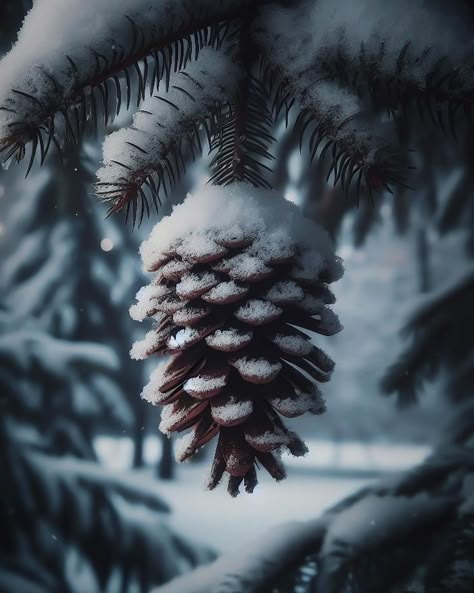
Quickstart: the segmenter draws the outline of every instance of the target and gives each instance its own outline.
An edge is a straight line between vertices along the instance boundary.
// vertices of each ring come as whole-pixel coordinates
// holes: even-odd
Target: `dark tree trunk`
[[[174,464],[173,455],[172,440],[165,435],[161,434],[162,450],[162,454],[158,464],[158,478],[165,480],[170,480],[174,478]]]
[[[417,230],[416,237],[416,252],[418,271],[418,283],[420,292],[425,293],[431,291],[432,285],[430,259],[428,240],[426,229],[421,227]]]

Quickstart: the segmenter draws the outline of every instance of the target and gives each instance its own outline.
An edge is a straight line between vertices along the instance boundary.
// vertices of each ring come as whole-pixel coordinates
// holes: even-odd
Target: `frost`
[[[328,335],[332,335],[342,331],[343,327],[339,320],[339,319],[335,312],[331,309],[324,307],[319,314],[322,326]]]

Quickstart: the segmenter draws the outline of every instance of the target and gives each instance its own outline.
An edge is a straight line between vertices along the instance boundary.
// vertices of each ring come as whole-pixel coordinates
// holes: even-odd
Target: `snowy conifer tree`
[[[440,0],[428,7],[420,0],[385,4],[371,0],[230,1],[140,0],[102,1],[38,0],[26,19],[16,45],[0,64],[0,148],[5,161],[27,157],[30,171],[37,153],[42,164],[53,145],[59,153],[101,117],[106,123],[133,100],[138,107],[132,125],[107,137],[96,189],[114,213],[123,209],[136,225],[166,198],[185,169],[184,151],[197,154],[206,140],[212,155],[208,185],[200,187],[156,227],[140,250],[146,270],[157,275],[139,293],[131,312],[134,319],[154,318],[157,326],[132,348],[133,357],[165,356],[142,395],[164,408],[161,427],[166,432],[187,430],[176,453],[182,461],[219,434],[209,486],[214,487],[227,472],[229,493],[236,495],[242,481],[249,492],[256,486],[256,465],[262,464],[276,480],[285,477],[278,455],[284,447],[297,456],[305,453],[305,444],[280,420],[307,412],[320,413],[325,409],[317,383],[328,380],[334,364],[308,337],[308,332],[330,336],[342,328],[328,305],[334,302],[328,284],[341,276],[342,267],[325,232],[272,189],[271,162],[276,124],[293,119],[299,143],[308,150],[310,161],[329,162],[327,177],[351,197],[375,199],[378,191],[408,189],[410,163],[406,131],[425,113],[438,128],[467,142],[473,105],[472,10],[460,0],[448,5]],[[284,534],[267,550],[221,564],[177,584],[177,591],[206,591],[217,581],[221,591],[255,591],[267,587],[293,563],[299,566],[283,590],[352,591],[468,591],[474,579],[467,561],[472,545],[471,426],[455,438],[457,450],[449,456],[443,448],[414,475],[361,494],[335,508],[318,522]],[[418,352],[405,355],[416,375],[433,365],[433,352],[423,344],[444,331],[445,317],[436,315],[432,326],[422,313],[413,322],[427,327]],[[411,396],[417,381],[398,380],[390,373],[386,387]],[[464,302],[470,283],[437,301],[435,307]],[[469,364],[471,343],[463,339],[454,357],[456,364]],[[453,540],[440,580],[437,553]],[[413,141],[427,163],[433,148],[414,136]],[[375,211],[366,208],[359,231],[363,237]],[[457,218],[467,202],[457,198],[451,208]]]

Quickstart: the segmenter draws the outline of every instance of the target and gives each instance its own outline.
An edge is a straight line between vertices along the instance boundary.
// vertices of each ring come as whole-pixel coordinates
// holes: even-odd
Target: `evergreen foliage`
[[[97,189],[113,211],[124,210],[136,224],[176,186],[187,165],[206,139],[211,153],[210,182],[222,186],[241,181],[259,188],[288,183],[283,165],[295,146],[303,150],[309,176],[305,209],[337,231],[351,204],[366,196],[355,216],[355,241],[361,244],[378,217],[378,192],[394,192],[393,211],[398,229],[407,229],[415,201],[419,219],[435,218],[442,233],[468,226],[472,253],[472,114],[474,99],[472,48],[473,10],[466,1],[381,3],[374,0],[224,1],[119,0],[98,4],[92,0],[37,0],[29,14],[12,51],[0,62],[0,150],[4,161],[28,159],[27,172],[32,170],[37,152],[43,165],[52,146],[66,158],[72,142],[79,145],[88,128],[97,129],[99,119],[108,126],[121,109],[135,103],[140,109],[132,126],[108,137]],[[474,588],[473,553],[472,380],[472,272],[464,280],[428,301],[407,325],[415,340],[385,377],[384,390],[398,393],[401,403],[413,402],[422,383],[433,378],[442,366],[447,376],[445,393],[462,412],[430,460],[396,481],[374,487],[339,504],[318,520],[268,536],[238,558],[223,558],[211,567],[164,587],[163,591],[195,592],[215,589],[223,592],[278,591],[464,593]],[[48,570],[32,580],[33,562],[27,567],[7,562],[2,578],[29,591],[65,589],[64,570]],[[34,461],[40,453],[23,454],[25,445],[12,446],[11,430],[3,420],[1,438],[12,474],[10,485],[24,473],[42,491],[44,474],[35,474]],[[97,500],[97,478],[81,464],[71,472],[91,500],[118,522],[114,496],[129,499],[130,488],[110,483],[105,499]],[[119,555],[125,591],[137,558],[125,542]],[[50,464],[49,486],[74,499],[74,487]],[[98,573],[98,584],[105,586],[112,572],[102,573],[92,546],[80,548]],[[439,180],[459,166],[462,172],[446,196]],[[53,376],[42,353],[23,362],[45,366],[45,381]],[[140,530],[140,545],[156,555],[158,548]],[[80,547],[83,535],[62,530],[60,535]],[[0,345],[2,360],[10,361],[10,340]],[[44,512],[53,523],[62,507],[46,508]],[[14,391],[7,370],[1,376],[8,393]],[[110,360],[96,361],[104,375],[111,370]],[[16,551],[23,545],[22,530],[17,528]],[[145,507],[150,506],[148,496],[135,494]],[[219,85],[215,82],[221,67],[227,73]],[[417,195],[408,193],[414,182],[421,188]],[[8,516],[10,507],[7,498],[1,512]],[[29,328],[19,338],[31,340]],[[327,181],[340,188],[328,191]],[[340,201],[341,188],[349,199]],[[107,542],[106,524],[100,530]],[[33,34],[43,26],[43,36]],[[147,581],[138,571],[141,585]]]

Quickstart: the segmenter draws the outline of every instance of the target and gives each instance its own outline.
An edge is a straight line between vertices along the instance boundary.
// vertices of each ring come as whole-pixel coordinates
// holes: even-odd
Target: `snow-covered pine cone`
[[[133,319],[154,318],[158,324],[143,339],[133,345],[131,356],[138,359],[156,355],[168,355],[153,373],[142,395],[149,401],[163,406],[160,429],[167,434],[189,430],[177,443],[177,461],[185,461],[216,435],[218,439],[209,485],[213,489],[226,471],[230,476],[228,490],[233,495],[237,494],[242,480],[250,493],[257,483],[256,466],[260,463],[277,481],[286,477],[279,454],[284,447],[297,457],[308,451],[302,440],[285,426],[280,416],[295,417],[307,412],[321,414],[325,404],[315,383],[328,381],[334,364],[327,355],[310,341],[307,331],[329,336],[341,330],[338,318],[326,305],[335,301],[327,285],[342,276],[342,266],[325,231],[302,216],[298,208],[271,191],[257,189],[241,182],[224,187],[207,187],[190,196],[167,217],[157,224],[140,249],[145,269],[157,274],[151,284],[141,289],[131,310]]]

